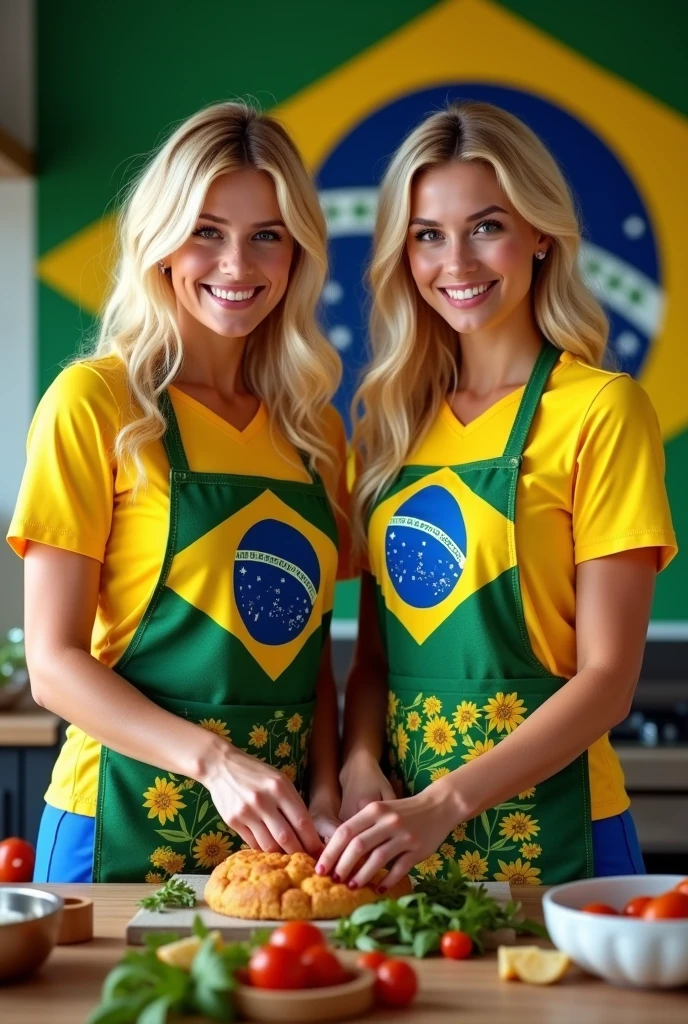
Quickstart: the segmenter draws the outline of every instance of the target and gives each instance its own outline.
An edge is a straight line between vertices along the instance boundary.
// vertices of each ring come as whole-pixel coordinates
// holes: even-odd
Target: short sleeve
[[[9,544],[23,558],[28,541],[34,541],[88,556],[103,562],[112,519],[114,490],[114,470],[111,453],[118,428],[118,406],[105,380],[91,365],[75,364],[62,372],[43,396],[34,415],[27,440],[27,461],[16,506],[7,537]]]
[[[330,405],[325,412],[325,422],[329,443],[335,448],[337,456],[337,476],[332,489],[335,500],[338,507],[335,511],[338,530],[338,550],[339,554],[337,580],[353,579],[359,575],[359,568],[354,556],[350,522],[351,508],[351,497],[348,481],[348,448],[345,428],[340,414]]]
[[[590,405],[580,432],[575,471],[573,497],[573,535],[576,563],[638,548],[654,547],[658,549],[658,571],[664,568],[678,552],[664,480],[665,458],[657,416],[645,391],[630,377],[620,375],[611,379],[598,393]]]

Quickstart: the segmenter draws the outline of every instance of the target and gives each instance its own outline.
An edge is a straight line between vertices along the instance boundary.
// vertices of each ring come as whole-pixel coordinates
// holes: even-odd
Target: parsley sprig
[[[350,916],[338,922],[333,938],[341,946],[365,951],[382,950],[392,955],[411,955],[421,958],[439,949],[442,935],[447,931],[460,930],[470,935],[478,952],[483,952],[485,933],[508,928],[519,934],[529,934],[548,939],[546,929],[535,921],[520,918],[521,904],[513,901],[503,907],[488,894],[484,886],[472,884],[464,878],[456,865],[446,880],[425,880],[417,885],[413,893],[396,900],[389,899],[357,908]]]
[[[87,1024],[165,1024],[169,1015],[201,1014],[215,1021],[230,1022],[236,1020],[231,994],[236,985],[235,972],[248,964],[252,949],[266,941],[265,931],[257,933],[248,941],[226,944],[219,950],[215,948],[215,941],[197,914],[192,930],[202,941],[189,971],[161,962],[155,953],[158,947],[176,940],[178,935],[157,933],[146,937],[146,948],[142,951],[130,950],[110,972],[104,982],[100,1004],[89,1016]]]
[[[163,886],[150,896],[145,897],[138,901],[138,905],[146,909],[161,911],[173,907],[194,907],[197,900],[196,891],[190,886],[179,879],[169,879]]]

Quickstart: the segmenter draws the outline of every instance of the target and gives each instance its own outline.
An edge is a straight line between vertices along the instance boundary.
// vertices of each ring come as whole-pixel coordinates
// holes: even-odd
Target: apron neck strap
[[[521,458],[533,419],[548,380],[549,376],[561,353],[550,342],[545,342],[537,359],[527,384],[503,455]]]
[[[189,472],[189,466],[182,440],[175,412],[168,391],[164,390],[159,396],[159,408],[166,422],[166,428],[163,439],[171,469],[175,471]]]

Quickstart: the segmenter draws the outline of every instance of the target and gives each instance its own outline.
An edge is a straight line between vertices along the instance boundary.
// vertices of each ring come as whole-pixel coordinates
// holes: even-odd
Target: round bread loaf
[[[386,898],[397,898],[412,891],[411,879],[407,876],[382,896],[375,890],[387,873],[384,869],[378,872],[369,886],[351,891],[346,884],[334,883],[330,877],[315,875],[315,859],[306,853],[289,854],[242,850],[230,856],[213,870],[205,887],[205,900],[214,911],[228,916],[259,920],[312,920],[337,918],[349,915],[359,906]]]

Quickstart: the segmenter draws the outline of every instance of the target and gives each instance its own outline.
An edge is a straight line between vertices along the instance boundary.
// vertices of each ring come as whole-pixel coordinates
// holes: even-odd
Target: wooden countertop
[[[5,709],[0,708],[0,747],[47,747],[54,746],[58,740],[60,720],[55,714],[37,705],[32,699],[28,691],[17,704]]]
[[[542,988],[498,980],[495,953],[460,963],[435,958],[413,962],[420,979],[420,990],[413,1007],[407,1010],[381,1010],[357,1019],[362,1022],[385,1021],[396,1024],[559,1024],[648,1024],[655,1020],[667,1024],[684,1024],[688,1018],[688,989],[660,992],[616,988],[573,968],[558,985]],[[95,900],[95,940],[82,945],[57,947],[37,974],[23,983],[0,987],[0,1019],[15,1024],[82,1024],[98,1001],[103,978],[122,955],[124,929],[136,909],[135,902],[151,890],[149,885],[96,884],[88,885],[40,885],[61,895],[89,896]],[[530,887],[512,887],[513,897],[522,901],[527,915],[542,921],[541,898],[543,890]]]

